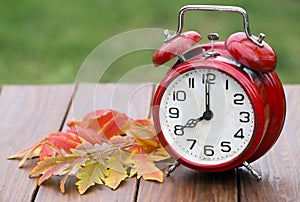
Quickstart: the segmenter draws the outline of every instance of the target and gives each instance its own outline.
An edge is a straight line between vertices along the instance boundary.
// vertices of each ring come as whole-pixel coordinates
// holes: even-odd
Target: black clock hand
[[[213,113],[210,109],[210,88],[208,79],[206,79],[205,86],[205,98],[206,110],[203,115],[205,118],[203,119],[208,120],[212,119],[213,115]]]
[[[189,119],[186,123],[185,125],[175,125],[174,128],[174,133],[179,136],[184,134],[184,128],[194,128],[198,123],[199,122],[203,120],[210,120],[212,117],[213,116],[211,111],[205,111],[202,116],[196,119]]]
[[[189,119],[186,123],[185,125],[175,125],[174,128],[174,133],[177,135],[183,135],[184,133],[184,128],[194,128],[198,123],[199,122],[203,120],[211,120],[213,117],[213,113],[210,109],[210,92],[209,83],[208,79],[206,79],[205,86],[205,102],[206,108],[205,106],[205,111],[202,116],[196,119]]]

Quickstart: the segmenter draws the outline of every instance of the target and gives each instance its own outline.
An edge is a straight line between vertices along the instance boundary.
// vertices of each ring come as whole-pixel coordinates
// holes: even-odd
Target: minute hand
[[[210,89],[209,82],[210,81],[206,80],[205,85],[205,101],[206,109],[203,115],[203,116],[205,120],[209,120],[212,119],[213,115],[213,113],[210,109]]]

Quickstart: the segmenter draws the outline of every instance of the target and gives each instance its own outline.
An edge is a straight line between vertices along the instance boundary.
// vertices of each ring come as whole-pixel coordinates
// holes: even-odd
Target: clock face
[[[208,68],[194,69],[179,75],[168,85],[161,99],[159,110],[159,119],[162,132],[168,148],[175,152],[177,157],[185,159],[195,164],[210,165],[216,165],[225,163],[231,161],[237,157],[241,156],[247,147],[251,140],[254,130],[255,117],[253,107],[247,94],[238,81],[237,81],[225,73],[216,69]]]

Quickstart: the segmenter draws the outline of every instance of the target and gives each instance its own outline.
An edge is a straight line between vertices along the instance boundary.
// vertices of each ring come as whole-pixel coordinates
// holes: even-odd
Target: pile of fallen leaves
[[[129,177],[135,176],[139,179],[141,177],[146,180],[155,180],[163,183],[163,172],[157,167],[155,163],[170,158],[169,154],[162,148],[156,135],[153,125],[149,119],[131,120],[125,114],[110,110],[99,110],[89,113],[81,120],[73,120],[68,123],[69,129],[65,132],[57,132],[49,135],[44,139],[38,142],[32,146],[20,151],[8,159],[23,158],[20,162],[20,168],[27,159],[38,157],[40,160],[30,173],[30,177],[40,176],[38,183],[39,185],[52,176],[64,176],[60,183],[60,189],[64,194],[65,190],[64,186],[67,179],[70,175],[75,175],[78,180],[76,184],[81,195],[90,187],[96,184],[103,184],[115,190],[122,181]]]

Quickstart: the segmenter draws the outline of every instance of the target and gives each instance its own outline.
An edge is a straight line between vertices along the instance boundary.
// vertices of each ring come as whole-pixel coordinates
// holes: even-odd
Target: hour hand
[[[203,116],[200,117],[196,119],[189,119],[186,123],[185,125],[175,125],[174,128],[174,133],[179,136],[184,135],[184,128],[194,128],[197,124],[199,122],[205,119],[206,120],[210,120],[206,118],[209,117],[206,114],[206,112],[204,112]]]

